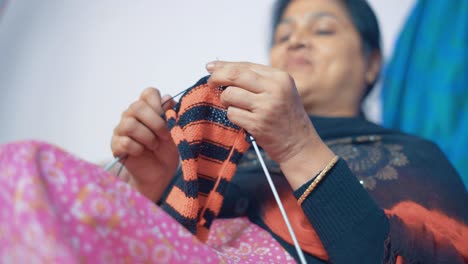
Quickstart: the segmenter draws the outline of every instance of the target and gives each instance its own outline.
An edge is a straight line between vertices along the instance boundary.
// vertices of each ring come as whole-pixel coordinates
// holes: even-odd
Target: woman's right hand
[[[115,128],[113,133],[111,146],[114,157],[121,157],[126,156],[125,167],[131,175],[130,183],[134,186],[145,196],[153,201],[158,201],[161,197],[171,180],[177,169],[179,160],[179,155],[176,146],[171,137],[165,121],[162,116],[166,110],[174,106],[175,102],[168,95],[161,98],[160,93],[156,88],[147,88],[142,93],[139,99],[130,105],[130,106],[122,115],[119,123]]]

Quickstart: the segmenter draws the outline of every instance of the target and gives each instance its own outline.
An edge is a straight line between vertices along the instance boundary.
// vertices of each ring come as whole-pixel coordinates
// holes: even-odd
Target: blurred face
[[[331,0],[292,0],[284,13],[282,19],[275,32],[275,41],[271,51],[271,65],[286,71],[293,77],[307,113],[330,116],[338,115],[343,116],[353,116],[359,112],[361,100],[367,83],[373,80],[362,51],[360,37],[346,11],[339,1]]]

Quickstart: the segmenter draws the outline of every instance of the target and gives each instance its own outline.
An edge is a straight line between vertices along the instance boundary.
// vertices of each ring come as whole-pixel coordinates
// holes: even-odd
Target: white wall
[[[206,74],[204,67],[206,62],[217,59],[250,61],[260,63],[268,63],[269,16],[272,0],[166,1],[149,0],[129,1],[120,0],[74,1],[52,0],[32,1],[18,0],[9,2],[0,19],[0,143],[26,139],[40,139],[56,144],[89,161],[99,161],[111,159],[110,137],[122,111],[134,100],[145,87],[154,86],[169,94],[173,94],[189,86]],[[393,41],[408,10],[415,0],[388,1],[384,0],[372,0],[371,2],[379,16],[384,34],[385,52],[389,54]],[[378,102],[373,102],[374,118],[378,118]]]

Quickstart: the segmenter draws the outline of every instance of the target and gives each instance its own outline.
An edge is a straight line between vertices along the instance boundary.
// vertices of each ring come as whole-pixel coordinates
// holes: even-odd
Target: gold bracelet
[[[316,187],[321,180],[325,177],[328,172],[337,162],[339,158],[338,156],[335,156],[319,174],[313,181],[300,197],[297,202],[300,206],[303,202],[308,196]]]

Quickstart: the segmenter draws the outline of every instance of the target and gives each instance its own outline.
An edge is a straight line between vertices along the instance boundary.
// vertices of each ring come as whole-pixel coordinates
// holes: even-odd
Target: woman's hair
[[[347,12],[351,19],[354,26],[359,33],[364,55],[369,55],[375,52],[381,53],[382,50],[381,45],[381,39],[379,26],[377,18],[374,12],[366,0],[339,0]],[[274,43],[274,37],[275,31],[287,7],[292,0],[277,0],[273,8],[272,27],[272,46]],[[370,92],[375,83],[375,82],[367,87],[364,97]]]

